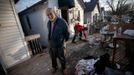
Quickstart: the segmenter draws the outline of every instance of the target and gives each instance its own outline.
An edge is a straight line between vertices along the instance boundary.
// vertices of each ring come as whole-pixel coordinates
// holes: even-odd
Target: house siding
[[[48,7],[50,8],[54,8],[54,7],[58,8],[58,0],[48,0]]]
[[[26,45],[26,41],[25,43],[23,32],[20,25],[17,14],[16,13],[14,6],[14,4],[13,0],[0,0],[0,54],[2,58],[2,60],[4,63],[6,68],[8,68],[17,64],[29,58],[30,58],[27,46]]]
[[[84,18],[86,24],[88,19],[88,23],[90,23],[90,24],[94,22],[94,18],[93,15],[94,17],[97,13],[97,19],[100,19],[100,16],[97,5],[96,5],[93,11],[85,12],[84,16],[85,20]]]
[[[75,0],[75,7],[72,8],[68,10],[68,17],[69,27],[70,33],[70,37],[73,37],[74,35],[74,31],[75,33],[74,28],[76,19],[74,22],[71,22],[71,19],[79,16],[77,15],[78,16],[74,15],[79,12],[78,11],[81,12],[79,14],[80,20],[79,21],[81,25],[83,25],[84,19],[84,9],[83,8],[78,1],[79,0]],[[72,11],[71,13],[69,12]],[[76,9],[77,11],[75,11]],[[73,18],[73,16],[74,16],[74,17]]]
[[[47,25],[48,19],[46,15],[46,10],[48,6],[48,5],[47,1],[45,4],[38,5],[26,11],[28,13],[23,12],[21,12],[26,14],[22,14],[22,16],[20,13],[20,18],[23,29],[27,37],[27,35],[37,34],[40,34],[41,38],[40,36],[40,41],[43,46],[47,46],[48,44],[48,39],[47,35],[48,37],[48,32]],[[31,30],[29,27],[28,22],[26,18],[28,16],[29,17],[29,21],[31,25]]]
[[[84,24],[91,23],[91,12],[85,12],[84,15]]]
[[[75,0],[75,7],[79,9],[78,10],[80,11],[80,23],[83,24],[84,18],[84,10],[78,1],[79,0]]]

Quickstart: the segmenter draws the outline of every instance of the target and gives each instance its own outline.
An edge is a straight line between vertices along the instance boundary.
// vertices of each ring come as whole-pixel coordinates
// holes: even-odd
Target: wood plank
[[[0,38],[2,38],[4,39],[0,39],[0,41],[5,40],[17,38],[20,38],[19,32],[15,32],[17,33],[12,33],[0,36]],[[5,38],[3,37],[7,37]],[[10,37],[9,38],[9,36],[10,36]]]
[[[35,35],[26,36],[25,39],[27,41],[33,40],[39,38],[40,38],[40,34],[33,34]]]
[[[11,8],[11,5],[8,3],[0,3],[0,7],[7,8]]]
[[[2,45],[3,49],[2,47],[2,50],[9,50],[7,49],[13,50],[17,48],[18,46],[23,45],[22,41],[20,39],[19,41],[12,43],[10,43]]]
[[[2,28],[14,26],[18,26],[15,24],[8,24],[4,25],[6,24],[3,25],[2,23],[0,27]]]
[[[9,4],[10,3],[9,0],[0,0],[0,3],[4,3],[4,4],[8,3]]]
[[[0,14],[3,14],[8,15],[9,14],[13,14],[13,11],[4,11],[0,10]]]
[[[0,14],[0,18],[5,18],[14,17],[14,14],[12,13],[8,14],[9,15],[5,14]]]
[[[17,26],[16,22],[7,22],[9,23],[5,22],[7,23],[0,23],[0,27],[3,28],[1,27],[11,26],[14,25],[12,26],[16,25]]]
[[[17,60],[21,61],[23,60],[19,58],[21,58],[25,55],[27,55],[27,50],[26,52],[25,48],[21,49],[19,48],[15,48],[17,49],[7,50],[8,51],[3,53],[7,53],[4,55],[7,57],[11,57],[6,59],[8,59],[12,58],[13,63],[15,61],[19,61]],[[8,63],[11,64],[11,62]],[[16,54],[16,52],[17,52],[17,53]],[[19,52],[19,53],[18,54],[18,52]]]
[[[19,32],[19,30],[13,29],[8,29],[10,30],[1,31],[0,29],[0,34],[3,34],[1,35],[9,33]]]
[[[16,22],[15,19],[2,19],[1,21],[0,19],[0,23],[4,23],[11,22]]]
[[[4,27],[0,29],[0,31],[5,31],[15,29],[19,30],[18,29],[18,27],[16,26],[13,26],[9,27]]]
[[[3,40],[1,41],[4,45],[5,42],[5,44],[10,43],[12,43],[16,41],[23,40],[20,38],[17,38],[13,39]]]
[[[14,9],[10,8],[0,7],[1,12],[2,10],[5,11],[3,10],[8,11],[12,11]]]
[[[9,37],[8,35],[7,38],[0,39],[0,41],[5,41],[6,40],[13,39],[17,38],[18,40],[18,38],[23,39],[19,36],[21,35],[16,34]],[[5,35],[4,37],[6,37]]]
[[[8,17],[4,17],[2,18],[1,16],[0,21],[4,21],[8,20],[6,21],[11,20],[15,20],[15,17],[10,17],[6,18]],[[2,15],[3,15],[3,14],[2,13]]]
[[[0,45],[2,46],[2,49],[6,49],[5,47],[11,46],[11,47],[14,46],[14,47],[16,46],[19,45],[19,43],[24,44],[22,43],[22,40],[19,40],[12,43],[8,43],[8,44],[4,43]],[[16,45],[14,46],[14,45]]]
[[[1,21],[0,19],[0,23],[6,23],[15,22],[17,22],[13,19],[9,20],[5,20]]]

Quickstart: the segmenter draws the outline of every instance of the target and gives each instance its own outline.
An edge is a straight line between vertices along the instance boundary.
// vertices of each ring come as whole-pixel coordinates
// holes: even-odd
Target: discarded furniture
[[[127,44],[131,42],[132,43],[134,43],[134,37],[126,35],[122,35],[124,34],[120,35],[117,35],[117,36],[113,38],[113,42],[114,48],[113,53],[112,62],[116,61],[113,59],[115,59],[115,55],[117,50],[117,46],[116,48],[117,45],[117,42],[120,40],[125,42],[127,47]],[[133,55],[134,51],[129,51],[130,57]],[[133,47],[132,45],[131,47]],[[128,48],[127,50],[129,50]]]
[[[108,44],[112,42],[114,34],[114,32],[108,31],[104,31],[99,33],[104,36],[104,38],[101,42],[101,47],[104,48],[108,47]]]
[[[41,45],[39,41],[40,35],[38,34],[33,34],[35,35],[26,36],[25,39],[27,41],[28,45],[29,46],[31,50],[29,50],[33,53],[31,54],[34,55],[42,52],[43,51]]]

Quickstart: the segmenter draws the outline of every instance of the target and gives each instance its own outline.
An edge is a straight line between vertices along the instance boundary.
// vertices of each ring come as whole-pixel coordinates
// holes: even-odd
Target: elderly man
[[[61,70],[63,73],[66,67],[65,65],[66,63],[64,53],[64,41],[67,41],[69,38],[68,24],[65,22],[66,21],[58,17],[57,16],[53,9],[52,8],[48,8],[46,12],[47,15],[49,19],[47,26],[48,24],[48,32],[49,30],[48,36],[49,48],[49,52],[51,57],[52,63],[53,73],[55,73],[58,68],[57,62],[57,58],[59,58],[61,65]]]

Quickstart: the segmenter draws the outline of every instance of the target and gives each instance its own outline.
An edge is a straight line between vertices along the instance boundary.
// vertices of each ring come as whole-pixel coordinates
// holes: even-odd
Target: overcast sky
[[[17,12],[19,12],[32,5],[38,2],[39,1],[41,0],[21,0],[16,4],[16,8]],[[109,8],[107,4],[106,5],[106,0],[99,0],[100,4],[101,7],[105,7],[105,10],[108,10]],[[134,0],[130,0],[130,1],[134,3]],[[83,0],[87,2],[87,1],[91,1],[89,0]]]
[[[107,3],[105,2],[108,0],[99,0],[100,6],[105,8],[105,10],[109,10],[110,9]],[[133,3],[134,5],[134,0],[127,0],[128,3]],[[114,5],[115,3],[116,5],[118,0],[115,0],[114,3]],[[92,0],[82,0],[86,2],[90,1]]]

